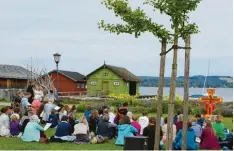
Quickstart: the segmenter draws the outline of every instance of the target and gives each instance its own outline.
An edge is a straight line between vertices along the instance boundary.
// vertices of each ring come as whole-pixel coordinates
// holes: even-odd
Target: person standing
[[[30,104],[31,104],[34,98],[34,90],[33,89],[34,85],[33,81],[29,81],[29,84],[27,88],[26,92],[30,93],[32,95],[28,98],[30,99],[28,100]]]

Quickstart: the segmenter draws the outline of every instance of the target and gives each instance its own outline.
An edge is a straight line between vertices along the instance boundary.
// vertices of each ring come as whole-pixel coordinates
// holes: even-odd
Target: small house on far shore
[[[1,64],[0,67],[0,89],[4,89],[17,88],[21,89],[26,87],[27,85],[27,81],[29,77],[30,79],[31,72],[28,70],[20,66],[14,65],[5,65]]]
[[[126,69],[124,68],[105,64],[103,65],[86,76],[87,80],[87,95],[90,96],[96,96],[113,94],[123,94],[136,95],[139,91],[139,87],[140,79],[137,77],[132,73]]]
[[[58,92],[61,93],[71,93],[75,94],[86,93],[86,81],[85,76],[77,72],[69,71],[58,70]],[[48,73],[52,78],[54,86],[56,87],[56,84],[57,70],[53,70]]]

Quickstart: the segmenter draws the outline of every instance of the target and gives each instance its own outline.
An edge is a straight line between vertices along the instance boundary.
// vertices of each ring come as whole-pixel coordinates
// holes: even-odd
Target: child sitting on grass
[[[115,144],[118,145],[124,145],[124,138],[127,136],[134,136],[134,133],[135,135],[138,131],[137,129],[132,126],[130,122],[130,118],[127,116],[125,116],[121,118],[119,122],[119,125],[117,127],[118,132],[118,136],[116,141]]]
[[[57,126],[59,122],[59,117],[58,113],[56,114],[57,111],[56,110],[52,110],[51,114],[49,116],[48,123],[52,123],[53,124],[49,127],[52,128],[53,128]]]
[[[20,133],[20,127],[17,115],[12,115],[14,116],[11,116],[10,128],[10,132],[11,136],[18,136]]]

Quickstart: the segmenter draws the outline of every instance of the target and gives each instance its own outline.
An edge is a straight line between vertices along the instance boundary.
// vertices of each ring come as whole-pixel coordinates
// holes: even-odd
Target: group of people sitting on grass
[[[0,122],[0,136],[5,137],[18,137],[27,142],[32,142],[34,141],[43,143],[54,142],[74,142],[78,144],[86,144],[90,143],[95,144],[100,143],[104,143],[109,140],[116,139],[115,144],[118,145],[124,145],[125,141],[125,137],[132,136],[138,137],[140,136],[144,136],[148,137],[148,150],[154,150],[156,117],[148,117],[147,112],[142,112],[142,116],[138,117],[129,110],[128,103],[123,103],[122,107],[117,108],[116,113],[114,107],[104,106],[98,110],[88,106],[83,116],[77,118],[76,106],[58,105],[58,106],[53,103],[55,98],[52,91],[45,96],[41,92],[39,86],[36,86],[34,92],[31,102],[29,101],[32,95],[30,91],[22,92],[18,92],[13,106],[6,106],[1,109]],[[191,150],[202,149],[219,149],[225,147],[232,149],[232,134],[226,131],[221,116],[217,116],[213,119],[208,120],[201,117],[201,114],[198,114],[187,123],[187,149]],[[182,149],[183,121],[183,114],[178,114],[174,117],[172,130],[173,134],[173,149]],[[160,131],[161,140],[159,148],[162,149],[165,144],[167,144],[167,117],[161,119],[160,125],[161,133]],[[45,129],[40,125],[50,123],[50,128],[55,129],[55,134],[49,138],[45,133]]]

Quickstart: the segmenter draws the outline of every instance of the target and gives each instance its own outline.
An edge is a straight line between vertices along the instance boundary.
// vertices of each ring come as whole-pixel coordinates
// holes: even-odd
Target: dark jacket
[[[89,123],[89,129],[90,131],[95,133],[96,134],[97,127],[98,123],[98,119],[96,118],[90,118]]]
[[[155,125],[151,125],[147,126],[146,128],[144,128],[143,132],[143,136],[149,137],[148,138],[148,150],[154,150],[155,135]],[[162,140],[163,132],[162,134],[162,130],[160,127],[160,136]]]
[[[205,120],[204,118],[199,118],[201,119],[197,120],[197,124],[199,124],[202,128],[203,126],[203,124]]]
[[[49,115],[49,120],[48,118],[49,123],[52,123],[51,128],[53,128],[57,126],[59,121],[59,115],[57,114],[53,114]]]
[[[55,136],[60,137],[65,136],[69,136],[70,133],[72,128],[71,124],[70,124],[67,122],[61,122],[57,127],[56,131]]]
[[[32,103],[34,96],[33,86],[31,85],[30,84],[27,88],[27,93],[28,91],[31,95],[29,99],[28,98],[30,105]]]
[[[25,119],[23,123],[22,124],[21,128],[20,129],[23,134],[25,128],[30,120],[29,119]]]
[[[109,122],[105,120],[103,120],[99,123],[97,131],[97,135],[100,135],[104,137],[112,138],[112,129],[110,129],[117,126],[113,124],[112,124]]]

